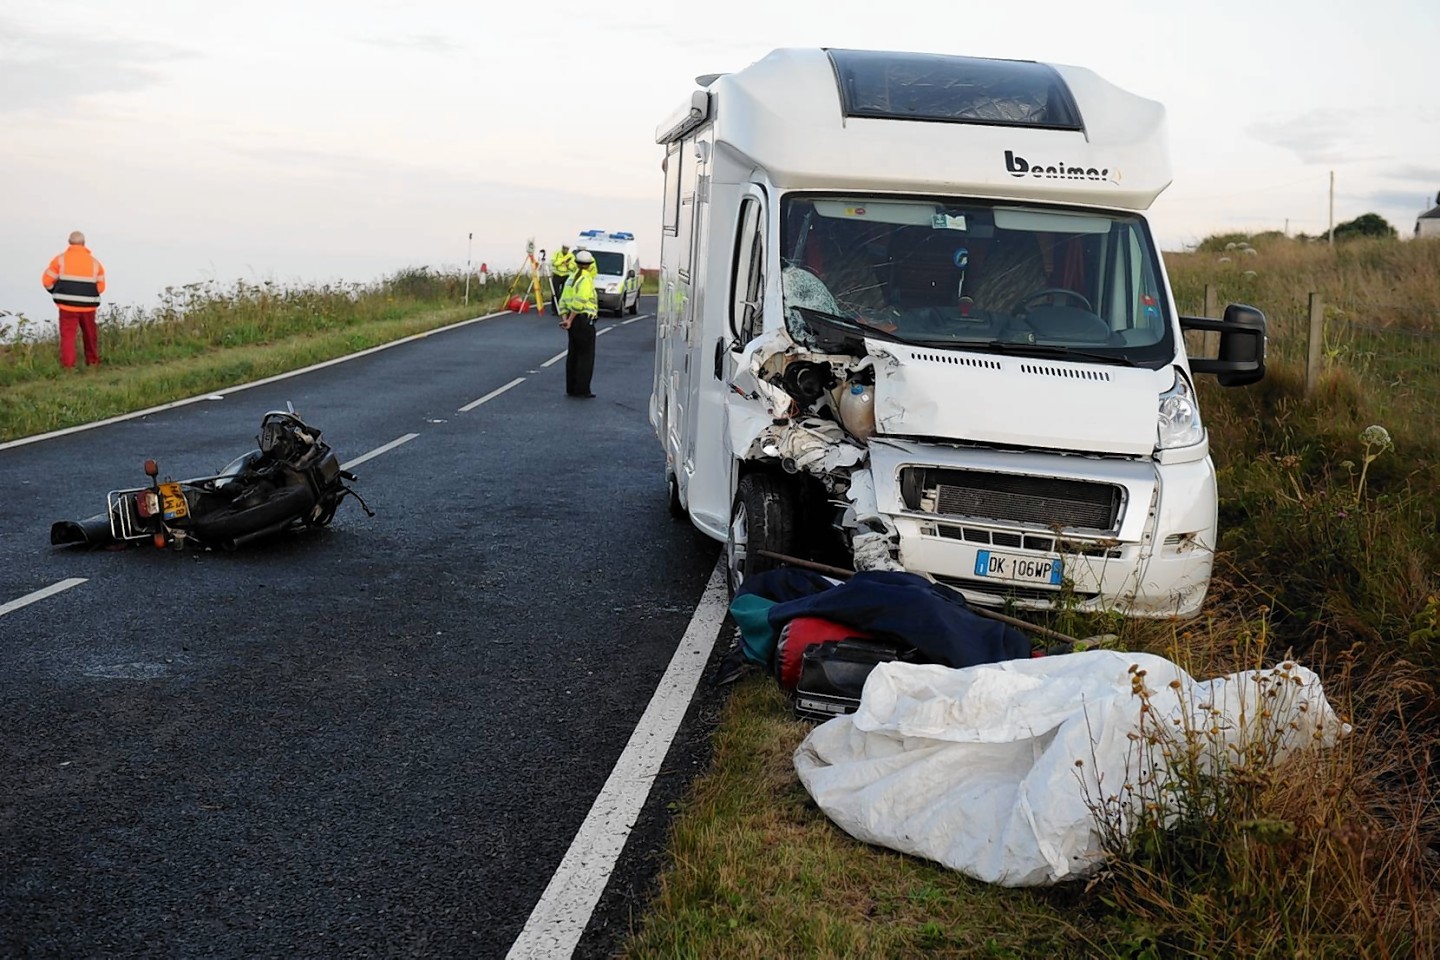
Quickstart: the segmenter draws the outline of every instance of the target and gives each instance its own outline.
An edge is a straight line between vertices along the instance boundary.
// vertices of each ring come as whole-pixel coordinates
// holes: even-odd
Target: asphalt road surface
[[[653,301],[647,298],[636,321],[601,318],[593,400],[564,397],[564,338],[550,316],[502,315],[283,380],[133,419],[0,451],[0,610],[0,726],[0,955],[42,957],[504,956],[515,941],[643,714],[711,575],[718,547],[667,513],[662,454],[646,414],[653,364]],[[50,547],[49,524],[102,512],[107,490],[143,484],[142,459],[159,459],[162,477],[207,475],[252,446],[262,414],[291,402],[349,462],[407,436],[406,440],[354,467],[374,518],[347,500],[330,528],[222,553],[160,551],[148,546],[89,552]],[[608,956],[637,921],[660,863],[668,806],[703,766],[716,693],[707,675],[575,955]],[[20,606],[13,602],[67,581],[74,584]]]

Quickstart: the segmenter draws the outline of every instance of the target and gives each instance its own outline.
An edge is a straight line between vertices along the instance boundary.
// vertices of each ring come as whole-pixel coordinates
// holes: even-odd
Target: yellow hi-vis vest
[[[551,256],[551,263],[554,274],[561,277],[567,277],[574,272],[577,264],[573,252],[561,251]]]
[[[597,271],[593,264],[587,269],[577,269],[567,280],[560,296],[559,309],[562,314],[573,313],[593,317],[598,316],[598,301],[594,283]]]

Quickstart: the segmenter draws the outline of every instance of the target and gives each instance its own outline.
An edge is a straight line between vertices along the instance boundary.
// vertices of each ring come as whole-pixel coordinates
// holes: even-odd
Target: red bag
[[[851,638],[873,639],[873,634],[823,618],[802,616],[793,618],[784,625],[778,637],[775,654],[775,672],[778,681],[785,691],[794,692],[800,678],[803,656],[806,650],[820,643]]]

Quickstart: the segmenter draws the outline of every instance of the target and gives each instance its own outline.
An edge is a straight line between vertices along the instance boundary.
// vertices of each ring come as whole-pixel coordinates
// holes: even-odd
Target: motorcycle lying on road
[[[182,480],[159,480],[159,466],[152,458],[143,463],[149,486],[111,491],[107,497],[106,512],[80,521],[58,521],[51,526],[52,545],[96,547],[149,540],[157,547],[233,550],[243,544],[294,527],[317,528],[330,524],[341,501],[352,495],[370,517],[375,514],[347,482],[355,482],[356,476],[343,468],[330,445],[321,439],[321,431],[305,423],[287,402],[287,411],[269,411],[262,419],[257,448],[235,459],[216,475]]]

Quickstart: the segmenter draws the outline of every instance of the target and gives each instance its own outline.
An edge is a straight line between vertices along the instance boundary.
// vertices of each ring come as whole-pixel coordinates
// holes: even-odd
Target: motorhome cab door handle
[[[714,376],[716,380],[724,380],[723,370],[724,356],[724,337],[717,339],[714,357]]]

